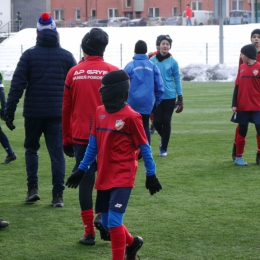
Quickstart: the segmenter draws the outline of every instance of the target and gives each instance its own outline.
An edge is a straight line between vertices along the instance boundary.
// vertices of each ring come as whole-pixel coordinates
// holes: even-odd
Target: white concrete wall
[[[11,20],[11,0],[0,0],[0,27],[1,27],[6,24]]]

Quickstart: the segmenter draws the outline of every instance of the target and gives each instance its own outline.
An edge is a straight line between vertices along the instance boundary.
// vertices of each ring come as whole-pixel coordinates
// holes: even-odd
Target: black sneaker
[[[92,234],[87,235],[89,236],[85,236],[79,240],[80,243],[86,245],[95,245],[95,236]]]
[[[9,222],[2,220],[0,220],[0,229],[1,229],[5,228],[9,226]]]
[[[232,158],[234,162],[236,158],[236,144],[233,144],[232,154]]]
[[[38,194],[38,185],[36,184],[28,184],[28,189],[27,196],[25,200],[26,203],[34,202],[38,200],[40,200],[40,198]]]
[[[138,237],[134,237],[134,241],[132,245],[131,246],[127,246],[126,249],[125,256],[125,260],[136,260],[137,252],[142,246],[143,244],[143,239],[141,237],[137,236]]]
[[[63,201],[63,197],[62,195],[64,194],[60,193],[53,193],[53,197],[52,204],[53,207],[62,207],[64,206]]]
[[[94,226],[95,224],[96,229],[100,231],[100,238],[105,241],[109,241],[111,240],[110,237],[110,233],[103,227],[101,218],[101,214],[98,214],[95,219],[94,222]]]
[[[16,160],[17,158],[16,154],[14,154],[10,156],[7,156],[5,159],[1,164],[8,164],[12,161]]]
[[[258,152],[256,155],[256,164],[260,165],[260,154]]]

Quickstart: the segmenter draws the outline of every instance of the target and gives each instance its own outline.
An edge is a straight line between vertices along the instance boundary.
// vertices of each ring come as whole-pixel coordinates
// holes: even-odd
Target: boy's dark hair
[[[18,15],[20,15],[20,12],[17,12]]]

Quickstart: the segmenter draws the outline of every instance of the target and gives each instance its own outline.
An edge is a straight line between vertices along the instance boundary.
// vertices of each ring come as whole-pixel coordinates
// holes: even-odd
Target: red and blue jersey
[[[137,158],[138,146],[146,144],[148,141],[143,127],[141,115],[133,110],[128,104],[124,108],[114,113],[110,113],[106,112],[104,106],[100,106],[97,108],[96,115],[93,125],[92,132],[91,134],[96,138],[98,152],[97,156],[98,160],[98,170],[97,179],[94,187],[99,190],[105,190],[117,187],[133,187],[136,175],[138,164]]]
[[[238,90],[237,99],[237,111],[259,111],[260,109],[260,63],[256,61],[253,65],[249,65],[245,63],[243,63],[240,65],[238,74],[237,79]]]

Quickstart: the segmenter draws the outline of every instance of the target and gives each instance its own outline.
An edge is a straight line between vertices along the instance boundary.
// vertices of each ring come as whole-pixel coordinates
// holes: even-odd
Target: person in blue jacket
[[[151,141],[150,136],[149,121],[150,115],[153,109],[154,105],[157,106],[161,103],[163,97],[164,89],[162,78],[158,67],[151,62],[146,54],[147,52],[147,45],[145,41],[140,40],[136,42],[134,50],[135,54],[132,61],[127,64],[124,69],[130,78],[130,88],[127,102],[131,107],[132,109],[141,114],[144,128],[149,143],[149,145]]]
[[[9,142],[8,138],[0,126],[0,142],[2,146],[7,153],[7,157],[5,159],[1,164],[7,164],[13,161],[17,158]],[[6,102],[4,88],[4,80],[3,75],[0,70],[0,101],[1,105],[0,114],[1,119],[4,119],[4,111]]]
[[[159,147],[160,151],[159,156],[163,157],[167,156],[167,152],[168,144],[170,139],[171,131],[171,121],[175,106],[175,102],[178,106],[178,110],[175,111],[179,113],[183,111],[183,103],[182,88],[181,79],[178,62],[172,57],[169,51],[171,49],[172,41],[171,37],[168,35],[162,35],[159,40],[160,44],[160,49],[158,53],[150,59],[154,64],[158,66],[162,76],[164,84],[164,90],[163,99],[154,112],[154,125],[156,130],[161,138],[161,142]]]
[[[56,25],[50,14],[43,12],[39,18],[37,24],[37,33],[36,44],[33,48],[28,49],[22,54],[13,75],[4,114],[7,127],[11,130],[15,129],[13,122],[17,104],[25,91],[23,110],[25,133],[25,139],[24,143],[28,190],[25,202],[28,203],[34,202],[40,199],[38,192],[38,151],[40,148],[40,139],[43,134],[51,161],[52,185],[52,199],[51,203],[53,207],[63,207],[63,191],[65,188],[65,161],[62,140],[62,110],[63,94],[66,76],[69,70],[78,63],[76,61],[71,52],[60,47],[59,34],[56,29]]]

